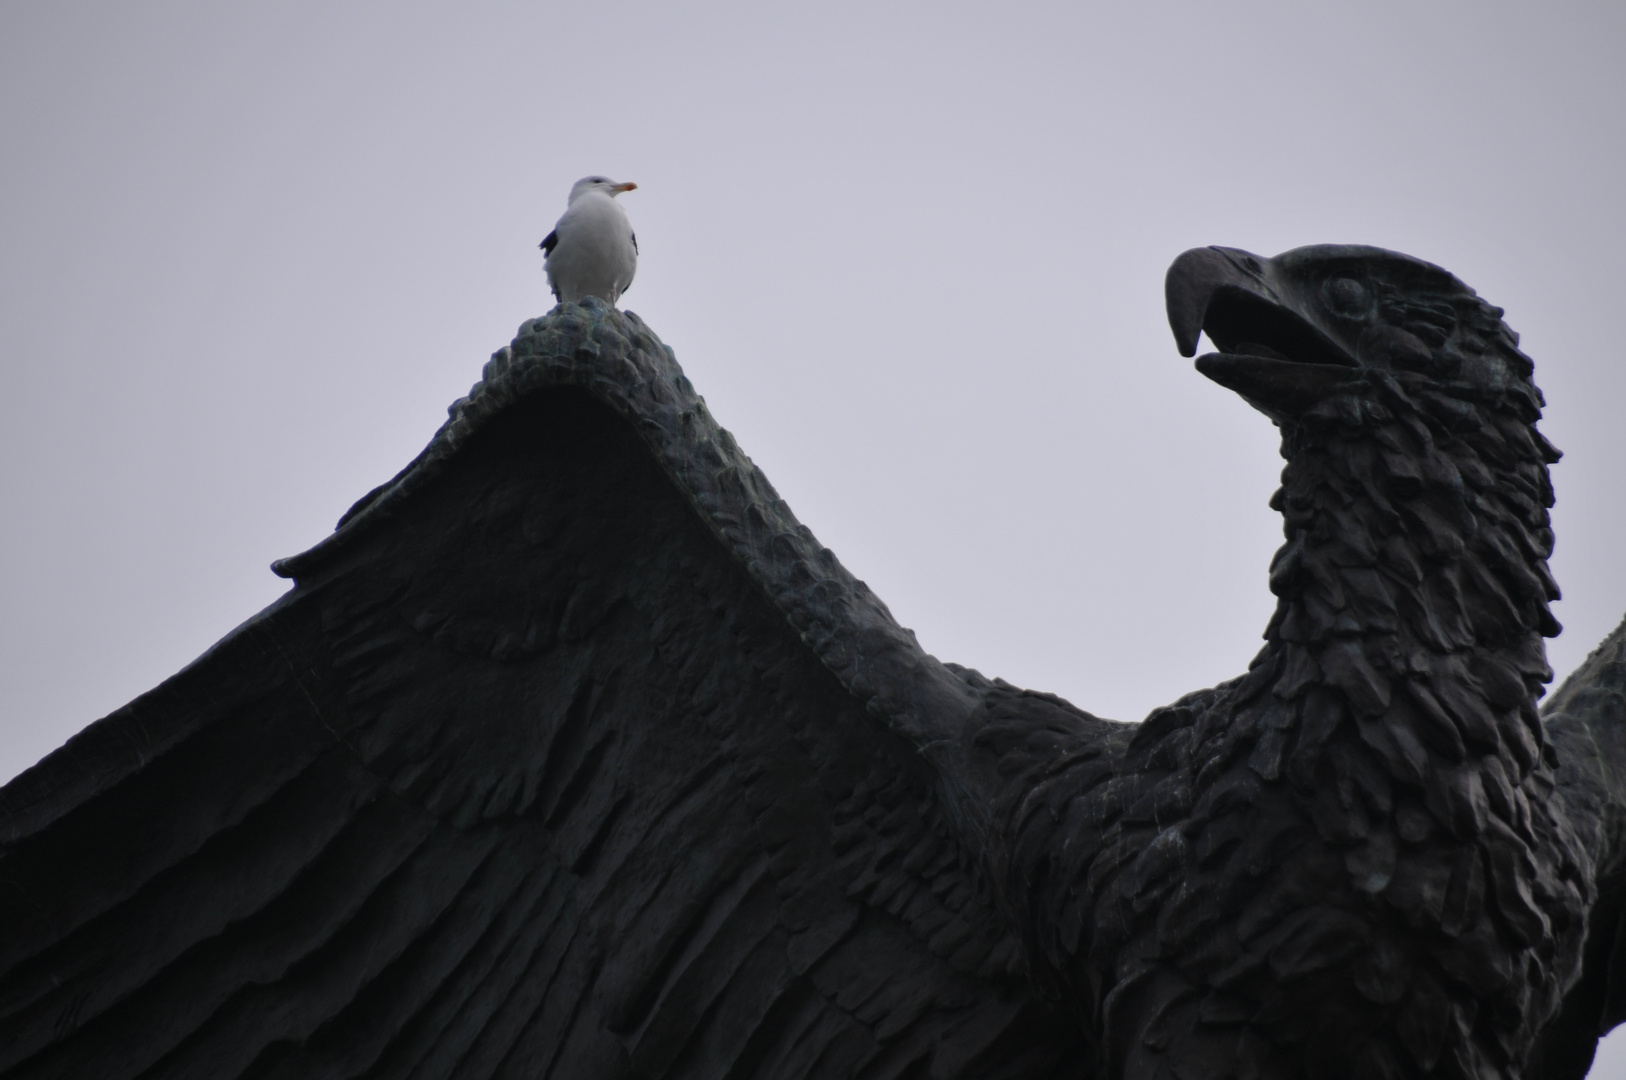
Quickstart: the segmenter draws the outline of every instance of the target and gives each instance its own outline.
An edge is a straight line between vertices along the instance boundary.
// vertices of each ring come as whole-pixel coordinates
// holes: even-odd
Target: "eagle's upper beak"
[[[1275,419],[1290,416],[1324,397],[1327,392],[1347,381],[1359,362],[1347,351],[1315,325],[1313,314],[1271,262],[1238,249],[1211,247],[1188,250],[1172,263],[1166,279],[1166,301],[1169,320],[1181,355],[1192,356],[1203,332],[1221,351],[1198,358],[1196,367],[1206,376],[1235,391]]]

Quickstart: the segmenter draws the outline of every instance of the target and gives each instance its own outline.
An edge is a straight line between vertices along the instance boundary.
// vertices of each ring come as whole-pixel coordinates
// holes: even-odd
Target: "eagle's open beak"
[[[1166,279],[1166,301],[1170,324],[1182,355],[1193,356],[1201,333],[1206,333],[1220,351],[1199,358],[1196,366],[1201,373],[1233,390],[1272,416],[1287,415],[1309,406],[1335,386],[1347,380],[1359,363],[1349,353],[1320,330],[1273,281],[1275,269],[1269,261],[1237,249],[1210,247],[1186,251],[1172,264]]]

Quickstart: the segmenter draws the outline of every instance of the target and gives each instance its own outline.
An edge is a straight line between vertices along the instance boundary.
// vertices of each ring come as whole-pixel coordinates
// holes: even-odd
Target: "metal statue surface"
[[[1284,544],[1268,571],[1278,605],[1249,671],[1126,725],[932,658],[791,514],[640,320],[590,298],[526,323],[415,462],[356,506],[318,547],[276,565],[295,587],[172,679],[83,732],[0,793],[0,1077],[1093,1078],[1097,1080],[1580,1080],[1601,1034],[1626,1017],[1626,634],[1617,631],[1540,713],[1548,666],[1553,449],[1535,428],[1543,401],[1503,314],[1441,268],[1378,248],[1321,245],[1266,259],[1223,247],[1186,252],[1168,272],[1169,321],[1186,356],[1204,331],[1220,350],[1196,363],[1282,429]]]

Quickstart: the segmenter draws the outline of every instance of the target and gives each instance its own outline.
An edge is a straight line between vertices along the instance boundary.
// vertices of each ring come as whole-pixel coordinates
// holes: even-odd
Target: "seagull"
[[[555,299],[561,302],[578,302],[586,296],[595,296],[613,306],[633,280],[638,252],[636,238],[626,213],[614,199],[620,193],[636,189],[636,183],[618,183],[602,176],[588,176],[576,182],[570,192],[566,210],[540,246],[546,254],[544,266]]]

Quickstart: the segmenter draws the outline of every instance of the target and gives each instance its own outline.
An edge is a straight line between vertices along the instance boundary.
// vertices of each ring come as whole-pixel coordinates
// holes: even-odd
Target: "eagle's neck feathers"
[[[1262,722],[1280,735],[1260,734],[1254,765],[1268,780],[1283,772],[1299,788],[1323,781],[1322,748],[1345,723],[1351,725],[1397,783],[1426,786],[1431,771],[1484,765],[1491,756],[1514,784],[1539,763],[1543,738],[1534,702],[1551,676],[1541,639],[1558,631],[1547,604],[1559,594],[1545,562],[1553,543],[1547,514],[1553,497],[1546,466],[1557,455],[1509,399],[1475,401],[1443,392],[1423,379],[1371,372],[1367,393],[1334,396],[1283,429],[1284,483],[1272,502],[1284,514],[1286,541],[1271,565],[1270,586],[1280,602],[1265,632],[1267,644],[1237,700],[1239,723]]]

